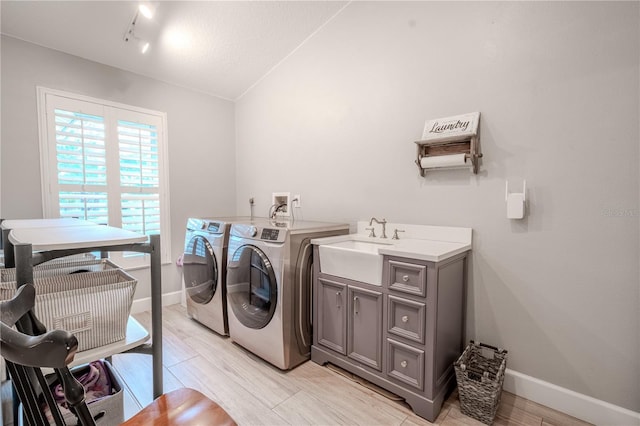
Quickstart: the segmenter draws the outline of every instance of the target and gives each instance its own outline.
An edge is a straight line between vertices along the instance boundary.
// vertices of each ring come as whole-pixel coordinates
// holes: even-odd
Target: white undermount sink
[[[319,245],[321,272],[340,277],[376,285],[381,285],[382,279],[382,272],[383,256],[379,253],[379,249],[389,247],[394,243],[366,237],[356,234],[350,234],[334,238],[334,242],[327,242]]]

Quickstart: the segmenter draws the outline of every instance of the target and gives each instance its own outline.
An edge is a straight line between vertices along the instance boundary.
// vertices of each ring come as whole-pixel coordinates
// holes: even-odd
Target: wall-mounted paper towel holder
[[[416,141],[417,147],[417,158],[416,162],[421,174],[424,178],[426,169],[435,169],[469,167],[477,174],[479,167],[479,159],[483,156],[479,149],[479,126],[480,112],[473,113],[427,121],[423,132],[422,140]]]

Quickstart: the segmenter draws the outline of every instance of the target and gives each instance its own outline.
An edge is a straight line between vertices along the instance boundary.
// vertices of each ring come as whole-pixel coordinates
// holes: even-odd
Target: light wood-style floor
[[[389,399],[358,383],[328,368],[309,361],[288,372],[282,372],[235,344],[228,338],[222,337],[186,317],[186,310],[180,304],[163,308],[163,342],[164,392],[181,387],[190,387],[199,390],[222,406],[240,425],[431,425],[427,421],[415,415],[406,404]],[[151,356],[136,354],[122,354],[113,356],[113,363],[125,382],[125,409],[127,418],[152,400]],[[503,425],[549,426],[554,425],[587,425],[582,421],[505,392],[494,424]],[[435,425],[483,425],[461,413],[455,390],[445,403]],[[146,327],[150,328],[150,314],[146,312],[134,316]]]

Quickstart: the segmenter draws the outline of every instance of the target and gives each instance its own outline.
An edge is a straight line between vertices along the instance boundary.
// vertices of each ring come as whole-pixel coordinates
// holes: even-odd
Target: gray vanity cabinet
[[[461,354],[463,347],[463,328],[464,286],[466,271],[466,252],[440,262],[432,262],[396,256],[383,256],[382,285],[376,286],[322,273],[318,247],[314,245],[314,298],[313,315],[314,333],[310,359],[319,364],[332,363],[404,398],[416,414],[433,422],[437,417],[447,393],[455,386],[453,363]]]

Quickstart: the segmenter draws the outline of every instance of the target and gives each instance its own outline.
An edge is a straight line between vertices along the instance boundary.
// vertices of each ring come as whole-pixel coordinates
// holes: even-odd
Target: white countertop
[[[379,253],[385,255],[411,258],[414,259],[438,262],[462,253],[471,249],[471,244],[430,240],[407,239],[403,239],[392,245],[387,248],[380,248]]]
[[[372,237],[368,236],[369,231],[362,232],[365,226],[368,227],[368,222],[358,222],[358,233],[331,237],[312,239],[311,244],[319,245],[332,244],[350,240],[362,241],[376,244],[377,253],[383,255],[402,257],[435,262],[439,262],[472,249],[472,228],[446,227],[387,223],[386,227],[388,238]],[[395,240],[390,237],[395,229],[405,230],[399,234],[399,239]],[[380,234],[380,225],[376,225],[377,236]]]
[[[62,226],[46,228],[24,228],[12,229],[9,235],[10,242],[14,244],[27,243],[32,244],[33,251],[53,250],[96,247],[138,243],[144,243],[148,239],[146,235],[141,234],[119,228],[101,225],[90,224],[82,226]]]
[[[317,245],[322,245],[338,243],[345,241],[352,240],[369,242],[378,244],[377,249],[378,254],[392,256],[402,257],[427,261],[438,262],[472,249],[470,243],[454,242],[432,240],[412,239],[406,239],[392,240],[388,238],[386,240],[378,237],[372,238],[359,234],[348,234],[340,236],[312,239],[311,243]]]

